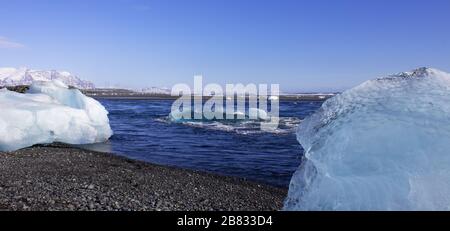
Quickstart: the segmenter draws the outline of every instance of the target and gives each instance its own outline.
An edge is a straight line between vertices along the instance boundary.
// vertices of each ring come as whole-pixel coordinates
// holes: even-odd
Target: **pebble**
[[[216,210],[272,211],[281,209],[288,190],[254,183],[246,180],[181,169],[150,164],[127,159],[111,154],[100,153],[70,148],[64,145],[53,144],[45,146],[37,146],[7,153],[0,153],[0,200],[3,210],[35,210],[39,211],[56,210],[129,210],[133,211],[148,210],[179,210],[183,211]]]

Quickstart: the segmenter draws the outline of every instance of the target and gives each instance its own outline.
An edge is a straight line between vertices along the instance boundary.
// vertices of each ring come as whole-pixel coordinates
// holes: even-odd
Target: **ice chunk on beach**
[[[285,203],[285,210],[450,210],[450,74],[434,69],[422,68],[414,71],[369,81],[326,101],[318,112],[305,120],[298,128],[297,138],[306,151],[301,165],[293,177],[290,185],[288,197]]]
[[[34,82],[30,87],[26,94],[22,94],[2,89],[0,91],[0,151],[10,151],[38,144],[57,142],[72,144],[84,144],[101,142],[105,141],[113,134],[109,124],[108,113],[106,109],[97,101],[84,95],[78,89],[69,89],[64,83],[57,81],[51,81],[49,82]]]

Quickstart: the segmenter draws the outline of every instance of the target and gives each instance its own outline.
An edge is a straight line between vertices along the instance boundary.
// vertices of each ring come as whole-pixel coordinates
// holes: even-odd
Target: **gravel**
[[[31,147],[13,152],[0,152],[0,210],[25,210],[40,211],[55,210],[134,211],[205,211],[266,211],[281,209],[287,190],[251,182],[237,178],[220,176],[207,173],[170,167],[161,166],[128,159],[111,154],[95,152],[57,145]]]

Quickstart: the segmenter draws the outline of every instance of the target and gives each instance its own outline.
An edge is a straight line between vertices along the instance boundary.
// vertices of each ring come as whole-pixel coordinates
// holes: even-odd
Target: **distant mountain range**
[[[153,87],[147,87],[149,88],[144,88],[140,90],[135,90],[138,92],[149,94],[167,95],[170,95],[171,93],[171,89],[167,88]]]
[[[13,68],[7,67],[5,68],[0,68],[0,87],[8,86],[6,87],[25,85],[29,85],[34,81],[43,81],[58,80],[66,84],[66,85],[86,90],[93,90],[88,93],[94,95],[133,95],[131,96],[140,95],[171,95],[171,89],[162,87],[148,87],[137,89],[131,89],[116,87],[101,87],[97,89],[93,83],[89,81],[83,80],[76,76],[66,71],[48,70],[35,70],[23,67],[21,68]],[[288,96],[329,98],[337,93],[280,93],[280,95]]]
[[[58,80],[64,83],[69,86],[75,87],[81,89],[93,89],[96,87],[92,82],[83,80],[74,75],[70,73],[65,71],[47,70],[35,70],[22,67],[24,68],[0,68],[0,86],[7,86],[30,85],[34,81],[43,81]]]

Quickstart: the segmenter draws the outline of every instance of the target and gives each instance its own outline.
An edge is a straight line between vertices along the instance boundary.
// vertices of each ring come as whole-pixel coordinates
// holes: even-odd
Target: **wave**
[[[164,117],[160,117],[155,120],[159,122],[179,124],[185,126],[190,126],[190,127],[221,131],[233,133],[244,135],[257,134],[269,133],[274,134],[291,134],[295,133],[296,127],[300,124],[302,120],[298,118],[294,117],[280,117],[279,124],[278,128],[273,130],[267,131],[260,129],[261,123],[266,121],[258,119],[256,120],[249,119],[237,120],[239,119],[229,120],[193,120],[174,120],[169,116]]]

